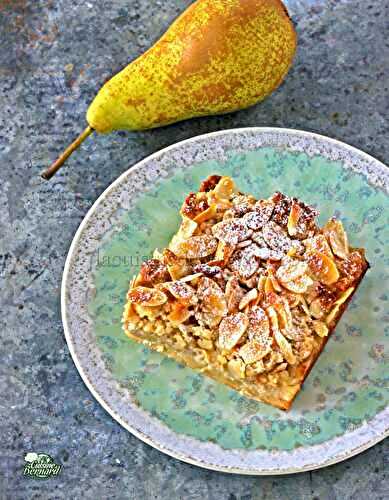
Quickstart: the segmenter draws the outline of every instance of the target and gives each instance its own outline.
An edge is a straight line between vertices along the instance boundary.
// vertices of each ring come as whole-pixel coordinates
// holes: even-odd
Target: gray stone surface
[[[388,41],[389,3],[372,0],[289,0],[299,35],[299,50],[294,67],[283,86],[265,102],[249,110],[226,116],[197,120],[143,133],[121,133],[91,138],[52,182],[46,183],[37,175],[85,124],[84,113],[95,92],[107,78],[148,47],[190,0],[55,0],[1,0],[0,5],[0,315],[0,499],[50,498],[181,499],[253,500],[258,499],[383,499],[389,496],[387,477],[389,458],[387,441],[344,463],[310,473],[281,477],[241,477],[202,470],[167,457],[139,441],[113,421],[90,395],[74,367],[64,340],[60,315],[60,283],[65,257],[74,233],[92,202],[118,175],[141,158],[171,143],[205,132],[241,126],[268,125],[312,130],[346,141],[388,163],[389,131],[389,48]],[[26,451],[47,451],[64,464],[60,477],[42,483],[22,477],[23,458]]]

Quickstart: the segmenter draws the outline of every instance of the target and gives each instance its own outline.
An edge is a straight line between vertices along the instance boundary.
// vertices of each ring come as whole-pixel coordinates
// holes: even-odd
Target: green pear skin
[[[296,34],[291,21],[281,0],[197,0],[173,23],[165,34],[148,51],[132,62],[103,86],[88,109],[87,118],[90,127],[100,133],[106,133],[116,130],[140,130],[158,127],[194,117],[227,113],[251,106],[262,100],[279,86],[291,66],[296,49]]]

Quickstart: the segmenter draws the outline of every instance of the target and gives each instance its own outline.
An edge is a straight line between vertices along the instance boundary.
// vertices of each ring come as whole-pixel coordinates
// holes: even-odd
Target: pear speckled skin
[[[291,21],[281,0],[198,0],[191,5],[171,26],[157,43],[104,85],[92,103],[87,114],[89,125],[98,132],[105,133],[115,130],[139,130],[157,127],[193,117],[226,113],[249,107],[262,100],[279,86],[290,68],[296,48],[296,35]]]

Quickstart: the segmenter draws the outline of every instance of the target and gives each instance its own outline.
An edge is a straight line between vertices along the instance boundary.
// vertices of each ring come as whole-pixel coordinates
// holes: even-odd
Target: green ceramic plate
[[[126,428],[151,445],[179,459],[205,467],[230,472],[254,474],[280,474],[318,468],[350,457],[384,438],[388,431],[388,344],[389,328],[387,324],[388,278],[388,192],[389,180],[387,168],[375,159],[345,144],[310,133],[281,129],[254,128],[219,132],[182,142],[153,155],[125,173],[104,192],[91,209],[75,236],[66,264],[63,283],[62,308],[66,338],[75,363],[89,389],[108,412]],[[154,248],[165,246],[178,227],[178,211],[186,193],[196,189],[203,178],[212,173],[231,175],[241,190],[265,198],[278,189],[321,208],[321,223],[334,214],[343,220],[353,246],[365,247],[372,267],[296,400],[291,411],[287,413],[248,399],[229,389],[129,340],[121,331],[121,316],[130,277],[137,271],[142,260],[150,256]]]

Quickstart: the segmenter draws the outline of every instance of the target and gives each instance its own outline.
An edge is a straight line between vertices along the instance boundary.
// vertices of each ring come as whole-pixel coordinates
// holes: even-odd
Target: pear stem
[[[94,130],[89,125],[75,140],[72,144],[70,144],[54,163],[52,163],[50,167],[45,170],[41,173],[41,177],[48,180],[60,169],[67,159],[82,143]]]

